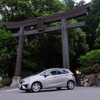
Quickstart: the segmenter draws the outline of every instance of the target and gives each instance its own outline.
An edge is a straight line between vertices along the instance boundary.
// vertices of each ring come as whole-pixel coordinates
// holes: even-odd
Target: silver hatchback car
[[[51,68],[46,70],[45,70],[42,72],[38,74],[22,79],[19,84],[19,89],[24,90],[27,92],[33,91],[34,92],[38,92],[42,89],[53,88],[57,88],[59,90],[63,87],[67,87],[67,89],[72,90],[74,87],[76,83],[74,75],[70,70],[63,68]]]

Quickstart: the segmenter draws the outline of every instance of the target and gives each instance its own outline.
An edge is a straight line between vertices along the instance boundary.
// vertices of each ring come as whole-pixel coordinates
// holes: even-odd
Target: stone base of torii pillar
[[[21,77],[19,76],[15,76],[12,78],[12,82],[10,86],[13,87],[18,87],[19,83],[19,82],[21,79]]]

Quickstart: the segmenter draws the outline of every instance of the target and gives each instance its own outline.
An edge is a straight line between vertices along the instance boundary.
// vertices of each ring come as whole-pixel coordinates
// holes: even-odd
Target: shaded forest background
[[[15,74],[14,73],[16,62],[17,48],[18,42],[18,38],[14,38],[12,35],[11,31],[7,30],[5,26],[4,27],[3,22],[8,21],[12,22],[13,21],[22,21],[36,18],[40,16],[47,16],[59,13],[66,12],[77,7],[81,6],[85,4],[85,0],[81,0],[78,4],[73,0],[11,0],[0,0],[0,13],[2,17],[0,21],[0,72],[1,76],[7,76],[11,77]],[[71,69],[73,72],[78,68],[82,66],[87,67],[87,66],[91,66],[97,63],[100,64],[100,0],[92,0],[92,8],[90,13],[86,16],[74,19],[69,20],[68,23],[73,23],[81,21],[85,21],[87,26],[79,28],[71,29],[68,30],[69,40],[70,63]],[[39,71],[43,70],[47,68],[56,67],[63,67],[62,64],[62,42],[61,31],[58,31],[54,32],[39,34],[28,36],[25,37],[25,41],[23,53],[22,73],[22,77],[26,76]],[[86,58],[84,56],[85,54],[90,52],[90,58],[93,56],[93,59],[98,59],[93,62],[87,63],[92,59],[88,59],[90,60],[86,62]],[[51,25],[56,25],[59,23],[54,23]],[[92,50],[93,53],[91,53]]]

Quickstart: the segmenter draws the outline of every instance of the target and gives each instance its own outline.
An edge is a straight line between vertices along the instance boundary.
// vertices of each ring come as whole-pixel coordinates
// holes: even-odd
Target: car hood
[[[27,77],[22,79],[22,80],[27,81],[33,79],[39,75],[34,75]]]

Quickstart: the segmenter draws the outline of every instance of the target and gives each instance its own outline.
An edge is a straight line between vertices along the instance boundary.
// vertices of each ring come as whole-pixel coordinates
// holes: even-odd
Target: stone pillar
[[[14,76],[12,79],[12,84],[9,86],[14,87],[18,87],[19,82],[21,79],[21,77],[19,76]]]
[[[21,76],[20,78],[21,73],[22,59],[23,50],[24,40],[24,27],[20,27],[20,33],[18,47],[17,54],[16,65],[14,77],[13,76],[11,87],[15,87],[18,86],[19,80],[20,82]]]

